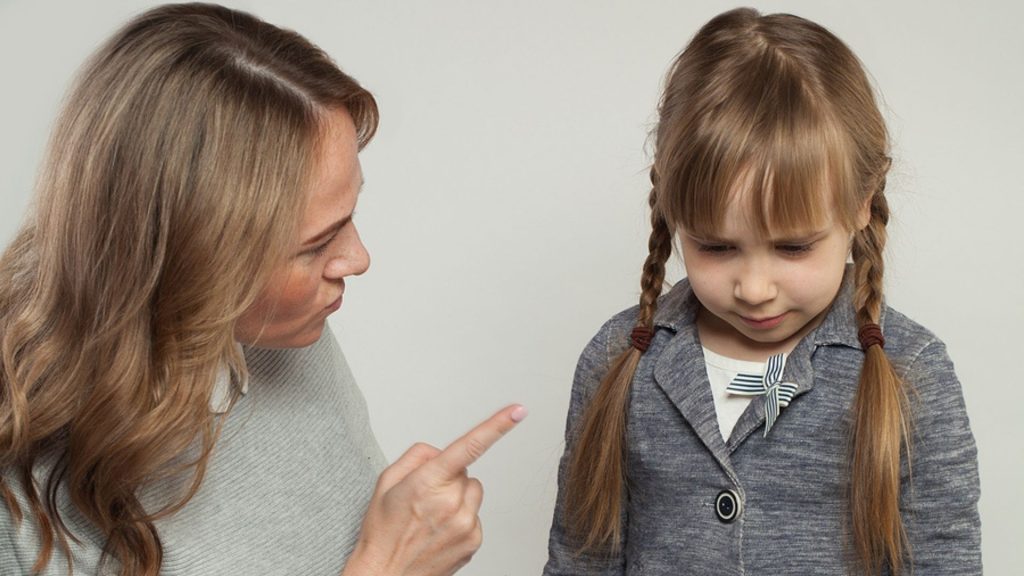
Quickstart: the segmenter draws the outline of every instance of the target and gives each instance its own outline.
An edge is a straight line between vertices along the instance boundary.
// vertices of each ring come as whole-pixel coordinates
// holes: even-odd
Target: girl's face
[[[238,341],[266,348],[287,348],[308,346],[318,340],[327,317],[341,306],[346,276],[363,274],[369,266],[369,255],[361,241],[352,217],[362,183],[355,126],[347,110],[330,111],[321,152],[322,156],[315,175],[293,254],[286,263],[276,269],[255,303],[243,314],[236,325],[235,337]]]
[[[680,237],[685,268],[692,288],[702,306],[697,319],[698,330],[703,345],[717,353],[744,360],[762,361],[772,354],[790,351],[800,339],[820,322],[839,290],[850,248],[851,234],[836,222],[833,214],[820,226],[790,234],[762,238],[751,223],[746,193],[733,194],[722,227],[714,237],[698,237],[681,228]]]

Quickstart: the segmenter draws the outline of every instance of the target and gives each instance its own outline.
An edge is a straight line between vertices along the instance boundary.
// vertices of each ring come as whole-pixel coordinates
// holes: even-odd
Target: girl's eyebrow
[[[790,243],[794,244],[814,242],[828,235],[830,231],[828,228],[801,234],[776,237],[769,237],[768,241],[775,244],[785,244]],[[719,243],[726,244],[733,243],[736,241],[712,235],[699,235],[688,232],[682,232],[688,237],[695,241],[703,243]]]
[[[825,229],[821,230],[815,231],[800,235],[772,238],[771,242],[778,244],[792,244],[807,243],[816,241],[827,236],[830,231],[829,229]]]
[[[695,241],[703,243],[727,243],[730,241],[711,235],[703,236],[695,234],[688,232],[683,232],[684,235],[690,238]]]

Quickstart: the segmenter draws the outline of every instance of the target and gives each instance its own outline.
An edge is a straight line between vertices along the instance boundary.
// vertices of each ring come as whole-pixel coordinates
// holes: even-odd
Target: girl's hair
[[[838,224],[855,233],[853,244],[856,319],[859,325],[878,322],[882,304],[883,251],[889,210],[883,192],[889,164],[887,133],[870,84],[858,59],[839,39],[819,25],[791,15],[762,16],[749,8],[719,14],[699,31],[671,68],[659,109],[650,197],[652,230],[642,276],[638,326],[651,329],[675,232],[680,226],[701,236],[721,227],[728,203],[738,181],[753,182],[749,203],[760,233],[804,230],[824,224],[830,213]],[[887,562],[894,574],[901,572],[907,542],[898,507],[901,452],[909,445],[905,394],[900,381],[880,345],[866,350],[852,417],[849,509],[854,558],[862,570],[877,575]],[[566,491],[567,520],[582,550],[615,549],[620,545],[621,502],[628,485],[625,448],[629,389],[642,353],[631,346],[616,359],[590,401],[576,434]],[[865,228],[859,221],[869,205],[871,216]]]
[[[379,118],[374,98],[335,65],[325,53],[297,33],[272,26],[246,13],[206,4],[164,5],[136,17],[100,48],[83,67],[54,129],[38,184],[35,209],[0,261],[0,471],[0,489],[15,520],[33,515],[42,544],[33,570],[45,570],[56,544],[66,553],[70,572],[69,536],[57,503],[65,498],[107,538],[102,560],[116,559],[121,575],[157,575],[163,551],[154,521],[181,508],[199,489],[221,422],[210,411],[210,401],[216,374],[225,363],[240,375],[246,370],[233,342],[235,321],[253,303],[273,270],[291,256],[329,110],[344,109],[354,118],[360,147],[372,138]],[[143,487],[182,474],[186,480],[179,495],[154,510],[143,508],[138,495]],[[25,496],[25,511],[8,482],[18,482]],[[35,465],[44,463],[51,472],[41,478]]]

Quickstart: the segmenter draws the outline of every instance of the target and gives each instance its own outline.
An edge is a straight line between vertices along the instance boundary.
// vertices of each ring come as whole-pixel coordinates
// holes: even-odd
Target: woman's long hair
[[[660,105],[649,199],[652,224],[648,256],[643,268],[638,326],[651,330],[675,231],[681,227],[701,235],[712,235],[721,226],[737,180],[743,177],[754,183],[749,203],[761,232],[785,232],[823,225],[830,209],[838,224],[854,233],[855,314],[859,325],[878,322],[882,304],[883,253],[889,212],[883,191],[889,165],[887,132],[863,67],[847,46],[821,26],[791,15],[762,16],[752,9],[739,9],[719,15],[703,27],[672,65]],[[861,570],[878,575],[886,563],[895,575],[900,573],[908,546],[899,511],[900,460],[908,445],[908,421],[904,388],[880,346],[871,346],[865,353],[852,419],[849,509],[853,557]],[[631,346],[616,359],[591,399],[575,435],[566,493],[567,520],[582,550],[615,549],[619,544],[621,503],[628,486],[625,453],[629,389],[642,353]],[[860,228],[864,206],[871,206],[868,226]]]
[[[354,119],[361,147],[373,136],[378,119],[375,99],[307,39],[246,14],[213,5],[166,5],[140,15],[115,34],[87,61],[68,97],[51,138],[33,212],[0,261],[0,490],[14,518],[34,517],[42,541],[34,571],[44,570],[57,545],[67,554],[69,533],[57,504],[59,490],[106,538],[103,560],[116,559],[121,575],[157,575],[163,552],[154,521],[181,508],[198,490],[220,426],[208,407],[217,370],[226,363],[241,374],[245,368],[234,347],[234,323],[254,301],[270,275],[293,251],[327,110],[345,108]],[[184,472],[190,480],[177,497],[153,511],[140,505],[139,491],[148,484]],[[21,506],[11,485],[17,484],[28,506]]]

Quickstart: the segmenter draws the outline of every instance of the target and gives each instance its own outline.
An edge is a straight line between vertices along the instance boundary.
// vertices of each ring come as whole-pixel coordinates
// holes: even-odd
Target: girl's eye
[[[776,249],[784,254],[792,256],[801,255],[811,251],[813,247],[813,243],[808,243],[804,244],[785,244],[777,245]]]
[[[733,249],[733,247],[725,244],[698,244],[698,250],[701,252],[713,255],[722,255],[727,253]]]

